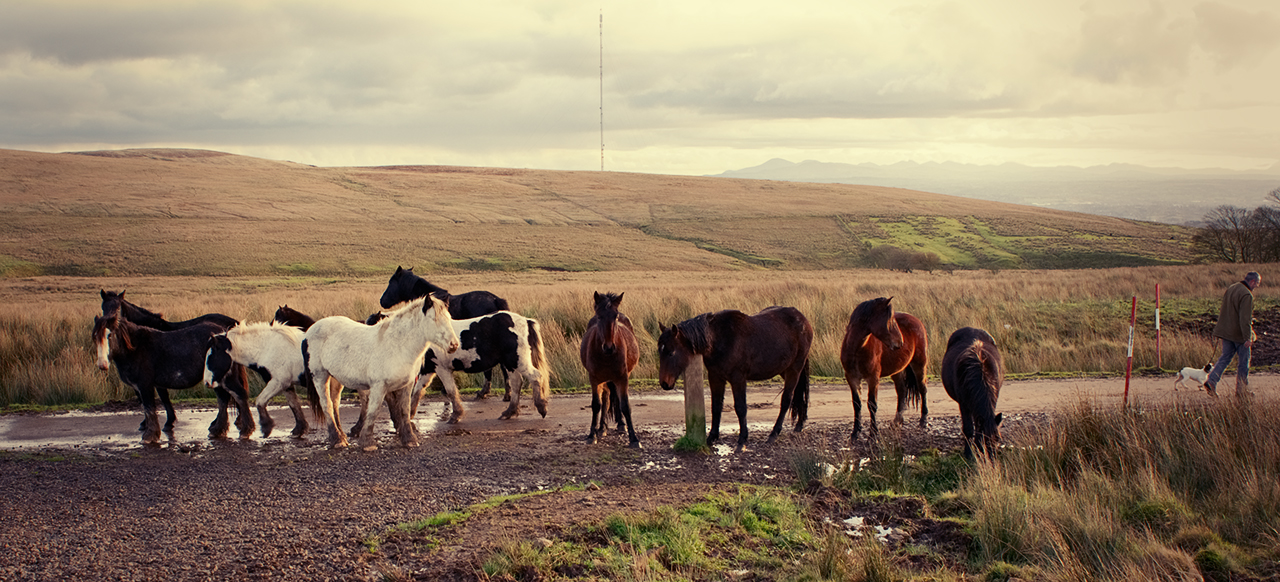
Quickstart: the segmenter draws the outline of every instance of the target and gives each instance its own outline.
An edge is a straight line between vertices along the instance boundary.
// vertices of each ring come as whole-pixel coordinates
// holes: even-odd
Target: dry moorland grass
[[[457,271],[733,270],[767,267],[794,270],[859,267],[871,245],[891,244],[916,252],[934,252],[956,265],[1000,268],[1143,265],[1187,262],[1189,229],[883,187],[638,174],[428,166],[349,168],[322,168],[198,150],[129,150],[83,154],[53,154],[0,149],[0,275],[377,275],[402,264]]]

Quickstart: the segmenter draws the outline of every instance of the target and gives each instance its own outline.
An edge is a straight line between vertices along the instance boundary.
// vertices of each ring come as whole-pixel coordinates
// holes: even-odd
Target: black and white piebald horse
[[[214,388],[219,387],[224,377],[234,364],[240,364],[259,374],[266,383],[256,400],[262,436],[269,437],[275,424],[267,409],[268,401],[283,392],[296,421],[291,436],[300,439],[309,427],[297,395],[297,387],[310,388],[300,346],[305,332],[299,327],[273,321],[237,325],[228,331],[211,337],[205,361],[204,382]],[[318,393],[311,387],[309,391],[311,408],[316,418],[321,419]]]

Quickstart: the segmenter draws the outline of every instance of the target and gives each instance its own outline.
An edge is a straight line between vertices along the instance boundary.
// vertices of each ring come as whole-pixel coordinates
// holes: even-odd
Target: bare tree
[[[1224,205],[1215,208],[1206,215],[1204,228],[1193,237],[1193,244],[1199,253],[1210,261],[1218,260],[1228,262],[1246,262],[1250,260],[1249,255],[1250,238],[1248,230],[1248,225],[1251,213],[1247,209],[1228,205]]]

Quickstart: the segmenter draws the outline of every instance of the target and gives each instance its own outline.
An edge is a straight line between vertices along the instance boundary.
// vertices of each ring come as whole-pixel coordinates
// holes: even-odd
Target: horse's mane
[[[689,342],[694,353],[705,354],[710,348],[711,331],[709,327],[709,323],[710,313],[704,313],[676,324],[675,326],[680,332]]]
[[[879,297],[879,298],[868,300],[861,303],[854,309],[851,315],[851,321],[865,321],[870,319],[873,314],[883,309],[888,305],[892,298]]]
[[[595,305],[596,311],[599,312],[601,307],[613,307],[616,311],[616,306],[622,299],[622,295],[609,292],[610,293],[599,294],[600,301],[597,301]]]

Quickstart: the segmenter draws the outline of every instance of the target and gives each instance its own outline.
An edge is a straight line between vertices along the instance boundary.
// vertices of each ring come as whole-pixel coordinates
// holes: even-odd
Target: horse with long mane
[[[418,446],[417,438],[409,419],[409,390],[413,385],[426,351],[433,344],[452,353],[458,349],[459,341],[445,304],[434,297],[427,296],[408,302],[371,327],[343,316],[326,317],[313,324],[304,336],[301,349],[305,366],[321,396],[321,406],[326,424],[332,427],[333,447],[345,447],[348,443],[338,416],[340,389],[329,382],[331,378],[352,389],[369,391],[369,396],[362,408],[362,415],[370,419],[359,434],[360,444],[366,450],[376,450],[372,428],[377,409],[388,394],[394,394],[395,406],[391,406],[391,417],[404,446]]]
[[[606,434],[609,413],[612,408],[621,432],[623,418],[629,438],[629,447],[642,448],[632,421],[628,392],[629,375],[638,363],[639,355],[639,345],[628,317],[617,309],[625,294],[619,294],[594,292],[594,316],[590,319],[582,336],[580,348],[580,359],[587,372],[592,391],[592,425],[586,440],[593,443]]]
[[[881,297],[863,302],[852,311],[841,347],[840,358],[846,380],[851,390],[855,421],[850,441],[855,441],[861,430],[861,402],[859,397],[860,385],[865,379],[867,386],[867,401],[871,434],[876,435],[878,431],[876,421],[878,384],[881,377],[892,377],[898,398],[894,427],[903,424],[903,413],[907,406],[919,405],[921,409],[920,427],[926,427],[928,414],[925,379],[927,334],[919,319],[909,314],[893,311],[892,298]]]
[[[238,324],[237,319],[218,313],[210,313],[186,320],[174,322],[165,320],[162,314],[153,312],[130,302],[124,298],[125,290],[118,293],[100,290],[103,318],[117,313],[131,323],[161,331],[174,331],[207,323],[217,325],[224,331]],[[248,408],[248,380],[245,368],[237,364],[224,377],[225,381],[220,389],[214,389],[219,401],[219,414],[209,428],[210,438],[226,438],[230,427],[227,412],[230,402],[234,401],[237,405],[237,417],[234,424],[240,431],[240,438],[247,438],[254,430],[252,416]],[[177,416],[171,402],[167,388],[157,385],[156,390],[165,409],[167,419],[162,431],[171,434]],[[139,427],[139,431],[146,431],[148,422],[144,419]]]
[[[781,375],[784,383],[780,413],[767,442],[773,442],[780,433],[788,410],[792,412],[796,432],[800,432],[807,418],[809,393],[809,353],[813,336],[813,327],[801,312],[794,308],[774,306],[749,316],[735,309],[702,314],[669,327],[661,326],[661,335],[658,341],[660,385],[666,390],[673,389],[677,378],[684,372],[694,355],[701,355],[706,367],[712,402],[712,428],[706,442],[712,443],[719,439],[719,428],[726,382],[732,386],[735,411],[739,419],[740,431],[736,449],[741,451],[748,438],[746,390],[746,382],[765,380]]]
[[[380,304],[383,309],[389,309],[398,304],[431,294],[446,303],[451,317],[456,320],[470,319],[497,312],[510,310],[508,301],[488,291],[479,290],[453,295],[446,290],[429,282],[413,273],[413,267],[405,269],[399,265],[389,280],[388,285],[380,299]],[[490,391],[492,371],[487,369],[483,374],[485,381],[476,399],[484,399]],[[511,398],[509,392],[503,400]]]
[[[162,331],[130,322],[117,311],[95,318],[91,337],[96,348],[98,368],[105,371],[114,363],[120,379],[135,390],[141,402],[144,416],[142,441],[146,444],[159,444],[161,432],[155,400],[157,389],[162,393],[169,389],[189,389],[200,383],[204,375],[204,358],[210,338],[224,330],[217,323],[205,322],[172,331]],[[224,406],[210,428],[211,437],[220,438],[225,436],[228,424],[227,411]],[[225,389],[218,388],[219,400],[230,399]],[[164,431],[172,434],[173,419],[170,415]]]
[[[301,328],[273,321],[237,325],[228,331],[212,336],[206,356],[204,382],[216,388],[233,364],[240,364],[259,374],[267,384],[256,398],[262,437],[269,437],[275,424],[267,409],[268,401],[283,392],[296,421],[291,437],[301,438],[309,428],[297,394],[298,387],[308,388],[313,415],[318,421],[321,417],[318,393],[309,383],[301,351],[301,343],[305,333]]]
[[[987,454],[999,446],[1002,415],[995,410],[1003,380],[1002,357],[994,339],[986,330],[970,327],[965,327],[957,330],[950,336],[941,366],[941,380],[949,396],[959,404],[963,434],[965,439],[964,454],[967,459],[974,459],[971,444],[981,453]]]

